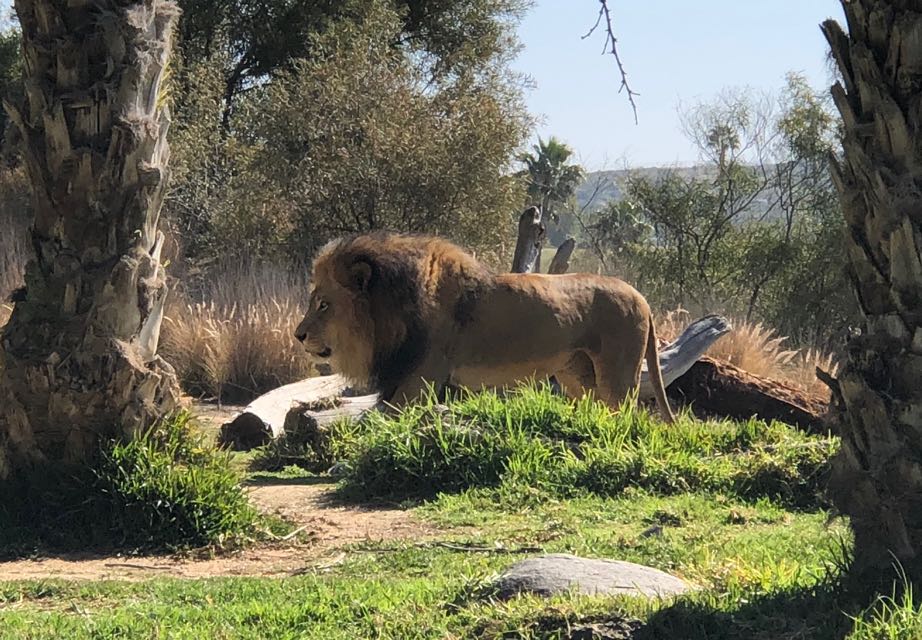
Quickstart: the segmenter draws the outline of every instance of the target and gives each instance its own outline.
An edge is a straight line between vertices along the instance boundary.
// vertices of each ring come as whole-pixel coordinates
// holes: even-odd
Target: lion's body
[[[645,356],[661,411],[667,419],[672,419],[661,380],[650,307],[640,293],[617,278],[581,274],[559,275],[521,274],[494,275],[469,254],[445,240],[429,237],[376,233],[335,241],[326,247],[314,261],[312,302],[297,334],[313,352],[330,356],[333,367],[354,380],[376,384],[386,400],[397,406],[417,398],[427,384],[500,387],[531,378],[556,377],[567,394],[575,397],[590,391],[615,409],[638,384]]]

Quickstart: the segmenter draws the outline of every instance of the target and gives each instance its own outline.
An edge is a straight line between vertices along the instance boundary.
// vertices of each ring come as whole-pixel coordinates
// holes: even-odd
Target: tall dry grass
[[[710,357],[730,363],[752,374],[784,382],[809,392],[826,397],[830,396],[828,387],[816,378],[815,369],[819,367],[834,376],[839,368],[834,355],[815,349],[792,349],[786,347],[787,338],[777,334],[775,330],[764,326],[758,322],[754,323],[739,319],[730,318],[733,329],[711,346],[706,353]],[[657,334],[659,338],[671,341],[694,319],[687,310],[680,308],[660,315],[657,319]]]
[[[301,304],[306,299],[307,285],[306,277],[276,267],[238,265],[217,271],[218,275],[205,282],[199,291],[172,294],[167,310],[162,334],[161,353],[177,370],[184,388],[190,395],[226,402],[245,402],[275,387],[307,377],[313,372],[302,346],[292,337],[302,315]]]

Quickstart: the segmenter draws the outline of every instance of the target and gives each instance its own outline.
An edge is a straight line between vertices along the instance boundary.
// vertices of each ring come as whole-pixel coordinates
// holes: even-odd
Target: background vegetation
[[[184,0],[179,57],[171,74],[172,130],[171,191],[163,212],[169,232],[172,288],[162,346],[190,394],[237,403],[312,372],[290,337],[303,301],[307,269],[313,251],[334,236],[377,228],[437,233],[459,241],[499,269],[509,264],[517,213],[527,204],[540,203],[547,213],[551,248],[572,234],[579,242],[572,268],[616,274],[634,283],[677,331],[689,313],[718,312],[732,315],[739,332],[725,342],[732,362],[815,389],[814,364],[830,368],[854,315],[839,247],[842,221],[824,159],[837,150],[837,124],[825,100],[794,74],[778,97],[731,91],[685,110],[685,130],[701,151],[701,164],[691,169],[633,170],[619,175],[589,174],[573,160],[575,151],[553,136],[525,149],[532,124],[521,97],[527,80],[511,71],[508,63],[516,49],[512,28],[528,4],[517,0],[397,1],[306,3],[243,2],[233,6],[209,0]],[[0,225],[11,230],[0,238],[0,324],[9,312],[9,296],[21,284],[29,209],[26,184],[15,154],[15,133],[7,130],[5,163],[0,170]],[[16,100],[20,62],[15,28],[0,38],[0,93]]]

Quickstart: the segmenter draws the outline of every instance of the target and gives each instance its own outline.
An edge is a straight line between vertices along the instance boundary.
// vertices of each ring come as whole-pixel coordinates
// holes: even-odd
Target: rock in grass
[[[630,595],[641,595],[649,597],[666,597],[683,593],[694,588],[683,580],[656,569],[628,562],[599,559],[587,559],[567,554],[551,554],[543,556],[525,559],[512,565],[493,583],[498,597],[505,598],[524,592],[529,592],[545,596],[550,596],[572,590],[579,594]]]

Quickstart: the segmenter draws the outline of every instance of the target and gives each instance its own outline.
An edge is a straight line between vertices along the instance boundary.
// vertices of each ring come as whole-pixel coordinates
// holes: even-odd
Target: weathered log
[[[658,351],[659,361],[664,386],[668,387],[674,381],[683,376],[706,351],[713,344],[733,328],[726,318],[716,315],[707,315],[689,324],[676,340]],[[649,400],[654,398],[654,391],[650,381],[646,363],[644,361],[642,368],[639,395],[640,400]]]
[[[524,210],[520,217],[518,225],[518,236],[511,271],[515,273],[530,273],[536,271],[540,266],[540,254],[546,233],[546,229],[543,223],[541,209],[535,206],[531,206]]]
[[[345,380],[337,375],[312,378],[280,387],[256,399],[231,421],[222,426],[219,437],[220,444],[243,450],[259,446],[285,433],[286,418],[313,421],[318,425],[325,425],[343,418],[358,418],[367,411],[379,405],[377,394],[359,395],[349,389]],[[660,365],[666,386],[685,373],[708,347],[731,329],[727,320],[719,316],[706,316],[691,324],[677,340],[660,351]],[[653,399],[653,393],[644,370],[641,377],[640,398]],[[299,413],[300,417],[290,418],[289,412]]]
[[[825,418],[830,403],[822,397],[780,382],[751,374],[731,364],[715,360],[705,356],[696,362],[668,388],[668,394],[671,400],[690,407],[694,414],[701,418],[723,418],[746,420],[755,417],[766,421],[777,420],[812,433],[825,433],[830,429]]]
[[[569,261],[576,245],[575,238],[569,237],[558,248],[549,266],[548,271],[549,274],[562,274],[566,273],[570,266]]]
[[[347,380],[338,375],[330,375],[311,378],[279,387],[257,398],[229,422],[222,425],[218,438],[219,444],[241,450],[246,450],[266,443],[282,434],[284,422],[289,409],[296,403],[320,403],[325,400],[342,397],[348,388]]]

